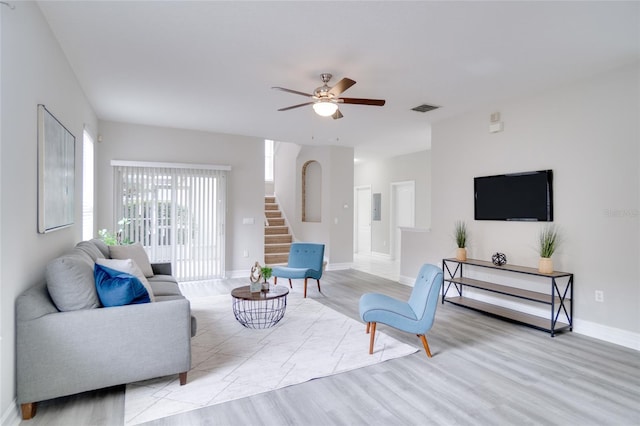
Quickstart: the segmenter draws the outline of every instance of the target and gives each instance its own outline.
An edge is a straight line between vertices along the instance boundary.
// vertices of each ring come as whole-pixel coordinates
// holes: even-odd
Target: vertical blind
[[[145,248],[152,262],[171,262],[174,276],[181,281],[190,281],[220,278],[225,276],[225,227],[226,179],[228,167],[194,168],[164,163],[152,166],[139,163],[112,162],[114,169],[114,218],[117,223],[116,228],[123,243],[140,242]]]

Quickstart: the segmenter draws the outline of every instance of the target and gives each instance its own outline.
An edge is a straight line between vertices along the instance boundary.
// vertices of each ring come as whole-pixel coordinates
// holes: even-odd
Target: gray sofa
[[[191,337],[196,333],[196,323],[191,314],[189,301],[183,297],[171,272],[171,264],[150,264],[154,275],[146,277],[155,297],[155,302],[103,308],[96,292],[92,273],[97,258],[110,258],[109,247],[98,239],[78,243],[71,252],[53,260],[47,266],[47,282],[28,289],[16,299],[17,402],[21,405],[23,420],[35,416],[36,402],[77,393],[158,377],[178,374],[181,386],[186,384],[187,373],[191,366]]]

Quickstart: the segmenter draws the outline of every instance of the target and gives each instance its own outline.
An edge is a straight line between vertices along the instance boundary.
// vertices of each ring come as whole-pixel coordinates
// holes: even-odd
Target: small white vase
[[[541,273],[547,274],[551,274],[553,271],[553,263],[551,258],[540,257],[539,262],[538,271]]]

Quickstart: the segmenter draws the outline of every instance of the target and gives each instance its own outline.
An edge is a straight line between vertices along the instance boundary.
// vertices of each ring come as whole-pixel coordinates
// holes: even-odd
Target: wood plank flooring
[[[568,332],[561,333],[552,339],[549,334],[446,303],[438,306],[434,328],[427,336],[434,357],[429,360],[422,349],[413,355],[329,377],[151,422],[150,425],[421,425],[427,424],[456,425],[640,425],[640,352]],[[123,425],[124,387],[116,387],[40,403],[36,418],[21,425]],[[314,284],[309,286],[308,296],[354,319],[358,319],[358,300],[364,292],[381,292],[400,299],[407,299],[412,288],[355,270],[327,271],[322,278],[322,295]],[[194,294],[223,294],[246,281],[235,279],[206,285],[192,284],[184,291]],[[399,332],[381,324],[377,329],[421,349],[421,344],[416,336]],[[301,286],[302,282],[294,281],[294,286]]]

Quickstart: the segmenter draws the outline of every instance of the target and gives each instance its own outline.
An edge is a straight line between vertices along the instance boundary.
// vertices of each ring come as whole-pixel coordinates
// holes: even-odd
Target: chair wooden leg
[[[183,372],[179,373],[179,381],[181,386],[186,385],[187,381],[187,373],[189,372]]]
[[[33,418],[36,414],[37,403],[35,402],[31,402],[33,403],[25,403],[21,404],[21,409],[22,419],[25,420],[29,420]]]
[[[371,322],[370,339],[370,343],[369,354],[373,354],[373,350],[375,337],[376,327],[376,322]]]
[[[366,334],[369,334],[370,332],[370,327],[371,323],[369,322],[367,322],[366,329]]]
[[[274,286],[277,285],[277,277],[274,277]]]
[[[308,297],[307,296],[307,284],[308,278],[305,278],[304,281],[304,298]]]
[[[320,284],[320,280],[318,278],[317,283],[318,287],[318,291],[321,292]]]
[[[425,336],[426,335],[418,335],[422,342],[428,357],[431,358],[432,356],[432,355],[429,348],[427,340]]]

